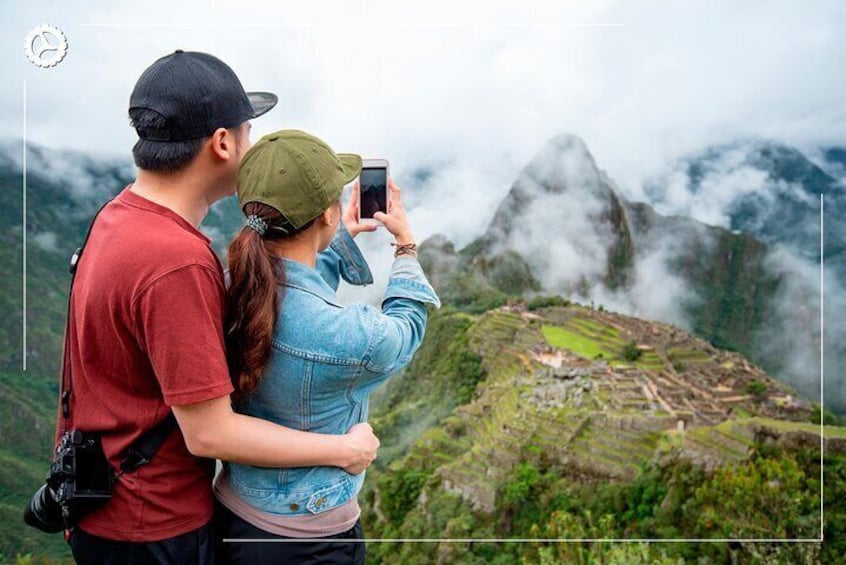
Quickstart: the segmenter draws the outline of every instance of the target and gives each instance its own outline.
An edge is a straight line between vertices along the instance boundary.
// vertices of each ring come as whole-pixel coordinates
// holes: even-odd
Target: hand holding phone
[[[384,213],[380,211],[374,212],[374,219],[382,223],[391,234],[395,236],[396,243],[402,245],[415,242],[401,200],[401,189],[389,178],[388,183],[390,194],[389,199],[387,203],[388,213]]]

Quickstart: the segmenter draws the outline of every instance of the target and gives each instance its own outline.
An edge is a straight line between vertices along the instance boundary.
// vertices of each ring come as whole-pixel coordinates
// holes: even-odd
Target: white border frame
[[[793,539],[775,538],[372,538],[350,539],[306,538],[288,539],[223,539],[224,543],[243,542],[299,542],[316,541],[345,543],[349,542],[394,543],[632,543],[824,543],[824,537],[824,227],[824,193],[820,197],[820,534],[819,538],[797,538]],[[22,198],[23,205],[22,240],[22,284],[23,312],[22,371],[27,372],[27,316],[26,252],[27,243],[27,82],[23,80],[23,97]],[[113,23],[94,22],[79,24],[83,28],[141,28],[178,27],[247,27],[254,28],[319,27],[358,27],[359,24],[291,24],[181,23],[150,24]],[[624,27],[624,23],[574,22],[570,23],[490,24],[463,24],[459,23],[417,24],[409,23],[381,24],[380,27],[555,27]],[[364,0],[362,10],[366,9]]]

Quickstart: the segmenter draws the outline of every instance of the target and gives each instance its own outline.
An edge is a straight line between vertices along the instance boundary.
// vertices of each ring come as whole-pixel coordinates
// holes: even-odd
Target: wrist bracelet
[[[394,254],[395,257],[405,254],[415,257],[417,256],[417,247],[416,243],[400,244],[395,243],[397,242],[391,242],[391,245],[396,247]]]

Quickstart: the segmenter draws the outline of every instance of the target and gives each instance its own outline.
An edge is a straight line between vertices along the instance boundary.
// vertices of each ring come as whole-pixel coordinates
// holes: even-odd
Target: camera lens
[[[59,532],[65,529],[61,506],[56,500],[54,494],[50,488],[45,484],[37,491],[30,502],[24,510],[24,519],[25,523],[47,533],[54,533]]]

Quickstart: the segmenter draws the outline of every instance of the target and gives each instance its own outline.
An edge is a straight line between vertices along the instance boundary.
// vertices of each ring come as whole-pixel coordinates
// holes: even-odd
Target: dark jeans
[[[276,535],[257,528],[235,515],[225,507],[218,503],[215,509],[215,528],[219,539],[218,554],[222,562],[234,564],[259,565],[271,564],[276,565],[290,564],[301,565],[334,564],[365,565],[365,547],[363,531],[360,520],[350,529],[342,533],[320,538],[330,540],[349,539],[349,542],[339,541],[277,542],[232,541],[222,542],[223,538],[232,540],[243,539],[295,539]]]
[[[215,548],[213,523],[211,522],[205,526],[178,536],[155,542],[134,542],[110,540],[87,533],[77,527],[73,531],[69,540],[74,559],[78,564],[133,565],[163,564],[184,565],[213,565],[215,561]]]

